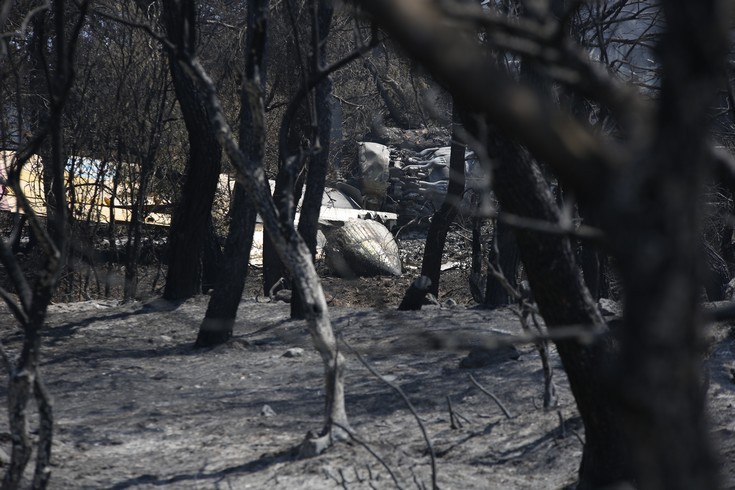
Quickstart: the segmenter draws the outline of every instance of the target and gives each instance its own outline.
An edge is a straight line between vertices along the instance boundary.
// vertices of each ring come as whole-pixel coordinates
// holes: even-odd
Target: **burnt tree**
[[[230,206],[230,219],[228,235],[225,245],[223,262],[228,270],[221,270],[196,340],[197,346],[213,346],[227,341],[232,335],[235,320],[248,272],[248,266],[257,214],[256,208],[248,198],[245,188],[237,181]],[[249,0],[247,8],[248,22],[245,55],[245,68],[246,76],[241,95],[241,118],[239,130],[239,149],[252,162],[262,167],[264,158],[265,133],[256,131],[253,119],[258,114],[253,114],[249,91],[256,91],[255,97],[263,99],[266,82],[266,62],[269,4],[269,0]]]
[[[332,81],[326,76],[315,88],[314,95],[312,120],[316,121],[316,128],[312,128],[314,142],[313,149],[308,158],[306,184],[299,222],[297,228],[309,248],[313,260],[316,256],[318,222],[324,191],[329,158],[332,119],[329,101],[332,91]],[[317,74],[323,69],[327,53],[327,40],[333,13],[333,8],[330,1],[322,0],[311,0],[309,7],[312,26],[311,74]],[[300,301],[300,296],[295,283],[291,304],[291,318],[304,318],[303,306]]]
[[[251,202],[257,209],[281,259],[297,284],[310,334],[317,350],[322,358],[325,371],[325,421],[322,431],[317,435],[310,433],[301,448],[302,454],[311,455],[320,453],[335,442],[347,438],[344,429],[349,430],[344,394],[344,357],[339,351],[329,318],[326,300],[307,245],[291,222],[282,218],[271,196],[264,168],[256,161],[249,160],[236,142],[226,118],[213,83],[195,55],[177,50],[167,45],[187,74],[206,90],[208,106],[211,117],[210,122],[236,171],[238,182],[244,187]],[[261,135],[265,132],[265,113],[264,102],[259,90],[252,89],[248,91],[253,117],[254,132]],[[332,72],[360,56],[368,47],[363,46],[347,57],[325,69],[305,87],[308,91]]]
[[[202,253],[221,166],[221,148],[209,123],[209,117],[203,89],[183,72],[183,68],[177,63],[174,55],[169,55],[169,62],[176,95],[188,132],[189,150],[187,168],[181,196],[173,215],[168,244],[168,269],[163,297],[169,300],[184,299],[200,293],[202,278]],[[192,0],[164,0],[162,15],[168,38],[178,51],[194,57],[197,44],[197,21],[196,2]]]
[[[666,0],[661,3],[666,26],[659,48],[662,78],[660,95],[654,102],[643,98],[596,67],[566,37],[562,26],[546,29],[551,21],[547,11],[542,23],[535,19],[511,20],[470,3],[421,0],[375,0],[359,3],[417,59],[423,62],[463,106],[483,113],[502,133],[524,144],[536,158],[543,160],[585,205],[596,210],[608,245],[619,266],[626,303],[619,356],[612,362],[608,385],[617,402],[601,408],[610,393],[600,393],[606,374],[573,340],[557,344],[587,429],[579,488],[624,484],[650,489],[717,488],[719,479],[706,425],[702,379],[702,329],[700,323],[702,193],[710,165],[707,144],[708,111],[719,86],[726,46],[725,21],[730,18],[723,2]],[[532,56],[574,88],[611,108],[627,138],[608,138],[563,111],[530,88],[520,85],[487,63],[487,54],[474,34],[477,25],[484,27],[485,39],[494,46]],[[526,265],[533,291],[551,332],[562,323],[592,327],[600,323],[578,274],[555,283],[554,288],[569,288],[574,300],[560,296],[557,308],[541,308],[543,298],[557,294],[544,280],[547,264],[529,261]],[[555,251],[551,266],[569,262]],[[606,448],[599,445],[607,438],[623,438]],[[533,245],[540,252],[546,245]]]
[[[32,488],[45,489],[48,485],[51,474],[51,457],[54,421],[51,400],[40,372],[41,336],[49,304],[59,281],[60,272],[66,259],[68,223],[64,183],[65,156],[62,129],[62,116],[74,78],[73,62],[78,39],[86,18],[88,5],[85,1],[77,7],[72,7],[62,0],[55,0],[49,4],[49,9],[34,12],[43,19],[34,23],[32,37],[36,47],[35,53],[47,76],[44,90],[34,95],[48,99],[47,112],[41,116],[30,137],[21,139],[14,158],[8,170],[7,184],[12,188],[43,253],[44,261],[40,270],[24,271],[6,239],[0,240],[0,261],[15,290],[13,294],[0,287],[0,295],[23,331],[22,344],[17,356],[12,359],[1,345],[0,352],[8,376],[7,405],[11,445],[10,458],[2,482],[2,489],[14,490],[21,487],[25,470],[34,449],[30,428],[32,422],[37,423],[36,464],[30,484]],[[47,216],[48,230],[43,225],[25,195],[20,176],[24,164],[46,144],[48,149],[48,159],[44,164],[44,171],[50,171],[54,211]],[[31,417],[29,411],[32,400],[38,409],[38,418]],[[21,12],[21,16],[31,16],[33,13]],[[0,51],[1,60],[5,51]]]
[[[285,226],[294,223],[297,204],[301,197],[305,181],[304,167],[309,149],[313,139],[314,115],[313,100],[309,99],[303,89],[310,75],[303,46],[307,44],[302,38],[305,34],[300,20],[304,12],[292,2],[286,2],[279,7],[278,11],[287,18],[291,28],[286,43],[286,50],[290,61],[286,66],[284,74],[289,104],[283,117],[279,133],[279,170],[275,180],[273,197]],[[290,290],[293,286],[287,269],[280,258],[269,232],[264,232],[263,249],[263,293],[268,295],[276,284],[283,278],[285,287]]]
[[[457,217],[465,189],[465,156],[466,146],[459,136],[459,130],[461,126],[461,116],[459,108],[455,106],[453,110],[452,123],[452,133],[449,174],[449,183],[446,196],[439,210],[436,211],[432,217],[425,245],[422,263],[421,275],[428,277],[431,282],[427,290],[438,299],[439,291],[439,283],[441,271],[441,262],[446,241],[447,234],[452,223]]]

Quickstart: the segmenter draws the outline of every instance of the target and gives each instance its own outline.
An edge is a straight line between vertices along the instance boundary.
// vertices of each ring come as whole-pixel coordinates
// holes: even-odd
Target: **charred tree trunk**
[[[580,258],[582,271],[585,282],[591,295],[594,300],[598,300],[606,294],[607,288],[605,282],[605,263],[604,258],[599,250],[594,245],[581,243]]]
[[[143,217],[145,200],[148,184],[152,171],[153,161],[147,159],[142,164],[139,187],[133,207],[131,215],[131,220],[128,227],[128,238],[126,246],[125,277],[123,292],[124,301],[131,301],[135,296],[137,289],[137,268],[141,247],[141,220]]]
[[[425,276],[418,276],[407,290],[401,302],[398,307],[398,311],[417,311],[421,309],[431,284],[431,280]]]
[[[8,241],[11,247],[11,251],[15,254],[19,253],[21,250],[21,241],[23,234],[23,229],[27,219],[25,215],[15,212],[12,215],[13,223],[11,231],[9,236]]]
[[[619,391],[624,403],[627,433],[633,442],[640,487],[662,489],[716,488],[719,482],[716,459],[710,443],[705,408],[705,388],[703,382],[704,335],[698,306],[702,280],[702,259],[701,246],[704,186],[709,176],[711,160],[707,157],[709,111],[720,84],[721,69],[727,47],[724,2],[709,0],[693,3],[680,0],[663,2],[667,28],[660,47],[663,78],[654,134],[641,168],[633,164],[622,176],[628,198],[618,202],[618,219],[610,220],[610,232],[625,288],[624,346]]]
[[[394,124],[402,129],[409,129],[416,126],[412,122],[408,113],[408,105],[399,87],[395,86],[391,87],[394,91],[395,95],[392,94],[387,85],[377,68],[370,60],[366,59],[362,65],[372,74],[375,81],[378,92],[388,112],[388,114]],[[394,100],[399,98],[399,101]]]
[[[205,294],[215,287],[221,274],[226,272],[222,269],[225,264],[223,251],[220,245],[211,215],[207,225],[202,257],[202,286],[201,293]]]
[[[344,358],[337,348],[337,342],[331,327],[326,300],[307,246],[293,225],[289,226],[281,220],[269,191],[263,168],[255,162],[248,160],[238,147],[226,121],[212,82],[196,58],[185,58],[180,61],[207,89],[209,103],[213,116],[211,122],[238,173],[238,181],[245,187],[252,202],[257,208],[266,228],[270,233],[280,257],[288,267],[294,279],[299,282],[302,301],[305,306],[307,324],[316,348],[322,357],[325,370],[326,418],[323,431],[317,436],[310,434],[302,446],[302,454],[312,455],[320,453],[335,441],[346,437],[341,427],[349,427],[345,408],[344,389]],[[250,102],[253,108],[254,131],[265,133],[264,117],[265,112],[263,99],[256,89],[250,93]]]
[[[51,402],[39,372],[41,343],[41,335],[49,304],[57,285],[68,247],[67,243],[68,227],[63,177],[65,164],[62,133],[62,115],[74,77],[73,64],[74,48],[84,21],[88,4],[84,2],[79,6],[80,14],[70,33],[67,33],[67,8],[64,0],[55,0],[50,5],[50,13],[43,12],[37,15],[52,19],[54,38],[45,38],[44,45],[53,47],[54,61],[49,68],[46,91],[36,95],[48,95],[49,107],[43,126],[36,128],[36,133],[16,154],[17,159],[8,173],[8,181],[35,234],[45,258],[44,266],[35,272],[33,284],[29,282],[6,241],[0,239],[0,259],[17,292],[17,300],[4,293],[3,299],[24,331],[23,345],[17,360],[11,361],[4,352],[2,356],[8,373],[8,419],[12,445],[10,457],[2,482],[2,489],[12,490],[20,488],[24,472],[32,453],[32,441],[30,435],[28,405],[33,398],[38,409],[38,438],[35,468],[30,486],[35,489],[47,488],[51,472],[51,456],[54,419]],[[47,233],[24,194],[20,180],[21,170],[32,154],[37,152],[47,137],[50,145],[50,159],[55,212],[47,214]]]
[[[228,270],[221,270],[196,341],[196,346],[212,346],[226,342],[232,335],[236,316],[248,274],[248,264],[256,222],[257,211],[255,205],[249,200],[245,190],[240,183],[236,183],[230,209],[230,222],[222,263]],[[265,134],[255,132],[253,108],[249,100],[248,87],[259,91],[259,98],[263,97],[266,81],[266,61],[269,0],[248,0],[248,26],[246,42],[246,79],[241,98],[240,149],[252,162],[256,162],[262,167],[264,159]]]
[[[512,287],[516,288],[518,271],[520,260],[518,244],[513,230],[500,220],[496,220],[492,246],[488,253],[488,260],[505,278]],[[495,308],[511,304],[511,298],[509,293],[498,278],[497,278],[488,270],[484,305],[489,308]]]
[[[312,153],[309,159],[305,193],[302,205],[298,229],[311,253],[313,261],[316,256],[318,221],[322,203],[329,159],[332,118],[329,103],[332,91],[332,81],[327,78],[316,86],[313,106],[316,113],[316,136],[317,140],[314,145],[317,153]],[[314,73],[322,69],[322,63],[327,53],[327,45],[326,41],[330,28],[333,12],[331,2],[323,0],[312,1],[312,69]],[[291,319],[305,319],[305,314],[298,289],[298,284],[294,284],[294,292],[291,303]]]
[[[156,159],[160,145],[168,101],[165,88],[167,81],[162,77],[158,91],[151,91],[146,106],[156,105],[155,121],[150,127],[147,135],[148,142],[147,149],[139,155],[141,173],[137,181],[137,186],[131,181],[131,191],[136,193],[128,229],[128,240],[126,247],[125,279],[124,286],[124,301],[133,300],[137,292],[138,280],[138,273],[137,268],[141,250],[141,227],[145,220],[145,208],[150,180],[155,170]],[[160,98],[157,101],[153,99],[156,95]]]
[[[634,476],[630,458],[628,442],[622,430],[621,421],[616,413],[615,399],[608,376],[617,358],[617,351],[608,333],[589,346],[572,340],[555,342],[585,426],[585,444],[579,474],[579,489],[599,488],[623,481],[633,481]],[[604,328],[604,323],[579,273],[570,241],[564,237],[538,234],[527,230],[517,229],[515,233],[521,258],[525,267],[534,297],[549,330],[575,325],[584,328]],[[559,212],[553,197],[538,167],[527,152],[496,135],[491,135],[492,154],[497,155],[500,162],[494,174],[494,190],[502,208],[511,213],[526,217],[558,222]]]
[[[230,208],[230,222],[228,236],[225,245],[221,269],[197,337],[196,345],[200,347],[208,347],[224,343],[231,338],[238,309],[247,277],[249,259],[255,227],[257,212],[247,197],[246,192],[241,185],[236,184]]]
[[[461,116],[458,107],[453,108],[452,140],[450,158],[449,183],[445,199],[438,211],[434,213],[427,235],[422,264],[421,275],[427,277],[431,281],[428,287],[428,292],[438,298],[441,269],[441,262],[444,252],[447,234],[452,223],[459,213],[459,208],[465,188],[465,155],[466,147],[459,135],[459,130],[461,126]]]
[[[304,143],[311,138],[315,121],[310,117],[312,108],[308,105],[314,103],[304,98],[299,98],[295,107],[284,115],[279,134],[279,169],[273,193],[273,197],[285,227],[293,225],[296,206],[301,196],[304,183],[303,169],[305,161],[305,152]],[[285,77],[288,83],[288,95],[293,102],[300,86],[304,85],[309,76],[302,51],[300,37],[303,33],[296,22],[296,13],[288,10],[295,8],[288,2],[282,7],[290,20],[293,34],[288,40],[288,52],[291,57]],[[288,289],[292,288],[291,278],[277,252],[271,235],[265,230],[263,248],[263,293],[268,295],[279,280],[284,279],[284,286]]]
[[[169,300],[186,299],[199,293],[201,289],[202,273],[202,254],[205,238],[205,232],[211,211],[221,166],[221,148],[210,125],[203,93],[184,72],[173,53],[169,53],[170,68],[176,94],[189,136],[189,157],[183,190],[177,207],[173,215],[169,239],[168,269],[163,297]],[[168,38],[183,52],[193,56],[196,49],[196,8],[194,0],[165,0],[163,16]]]
[[[483,274],[483,261],[482,230],[484,218],[476,214],[471,218],[472,230],[471,253],[471,269],[469,280],[469,286],[472,297],[476,302],[481,304],[485,302],[486,294],[486,283]]]
[[[580,474],[580,488],[622,485],[648,489],[709,489],[718,487],[717,464],[708,438],[702,381],[702,333],[698,303],[701,281],[701,210],[703,183],[710,169],[705,159],[709,111],[720,80],[727,43],[728,2],[669,0],[660,3],[665,17],[663,38],[658,50],[661,64],[661,95],[653,100],[639,98],[633,90],[591,70],[577,72],[595,98],[615,111],[626,138],[608,138],[597,133],[487,64],[487,51],[470,36],[458,35],[456,25],[446,23],[441,8],[431,2],[373,0],[361,3],[411,55],[423,61],[460,102],[483,113],[511,137],[516,138],[552,167],[558,177],[583,201],[598,208],[601,222],[621,273],[626,302],[621,351],[615,374],[619,384],[604,383],[606,343],[583,346],[570,341],[557,343],[585,424],[587,437]],[[547,256],[550,245],[564,242],[557,237],[531,245],[528,231],[517,235],[534,294],[550,329],[562,324],[597,324],[599,315],[590,308],[591,300],[574,268],[569,244]],[[502,182],[501,174],[519,165],[502,165],[498,170],[496,192],[507,210],[522,215],[530,194],[518,195],[521,179]],[[561,39],[543,39],[544,49]],[[562,48],[555,52],[563,57],[570,53]],[[550,261],[540,265],[539,256]],[[469,30],[477,24],[464,24]]]
[[[297,199],[301,192],[301,187],[297,181],[301,168],[300,163],[293,166],[300,168],[297,172],[295,168],[288,172],[292,175],[287,175],[282,167],[277,176],[273,194],[273,199],[279,209],[280,219],[288,221],[293,225]],[[270,295],[277,283],[283,279],[282,285],[286,289],[291,289],[292,285],[286,268],[278,254],[273,240],[268,232],[264,229],[263,240],[263,291],[265,295]]]

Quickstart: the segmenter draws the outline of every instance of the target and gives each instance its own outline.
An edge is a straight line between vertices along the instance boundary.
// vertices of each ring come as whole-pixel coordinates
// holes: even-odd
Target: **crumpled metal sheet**
[[[351,220],[340,228],[328,233],[326,245],[324,251],[327,263],[334,272],[340,276],[346,278],[385,275],[401,276],[402,268],[398,245],[390,231],[379,222],[370,220]]]

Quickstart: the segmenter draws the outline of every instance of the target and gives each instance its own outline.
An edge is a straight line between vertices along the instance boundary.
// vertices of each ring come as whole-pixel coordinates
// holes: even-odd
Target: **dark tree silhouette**
[[[65,158],[62,127],[62,116],[74,78],[73,61],[78,38],[85,21],[88,4],[84,2],[77,7],[72,7],[62,0],[55,0],[45,9],[35,9],[21,13],[23,23],[34,18],[31,45],[35,47],[31,56],[39,56],[36,66],[43,65],[47,77],[44,92],[35,92],[35,96],[44,97],[49,101],[47,112],[37,120],[38,124],[30,137],[21,139],[15,158],[8,169],[7,184],[12,188],[44,255],[42,269],[24,272],[6,240],[0,240],[0,260],[15,289],[15,295],[0,287],[0,294],[23,331],[22,347],[16,359],[11,359],[0,345],[0,351],[8,376],[8,415],[11,444],[11,455],[2,482],[2,488],[12,490],[21,486],[25,469],[34,450],[29,425],[34,421],[29,412],[29,404],[33,399],[38,409],[36,455],[36,463],[31,484],[32,488],[47,488],[51,472],[51,456],[54,421],[51,400],[39,371],[41,348],[41,335],[50,301],[58,283],[60,273],[66,257],[68,225],[64,183]],[[48,232],[25,196],[20,180],[20,173],[26,163],[47,142],[48,150],[44,170],[52,173],[49,180],[53,190],[54,212],[47,215]],[[39,89],[39,85],[32,84],[32,88]]]
[[[447,234],[452,223],[456,218],[459,212],[459,207],[465,191],[465,156],[466,146],[460,137],[458,129],[461,125],[461,116],[459,108],[455,107],[453,111],[453,117],[449,177],[449,183],[445,199],[440,208],[433,214],[427,235],[422,264],[421,275],[428,277],[431,282],[427,290],[437,298],[439,294],[439,285],[441,270],[441,263]]]
[[[586,426],[586,443],[580,474],[580,489],[627,482],[641,488],[717,488],[718,477],[705,423],[701,363],[702,338],[698,302],[700,292],[702,192],[711,161],[707,156],[708,111],[719,86],[726,46],[724,2],[669,0],[661,2],[666,26],[659,48],[662,72],[661,93],[657,101],[646,101],[593,66],[565,37],[562,25],[545,31],[537,19],[510,20],[469,3],[373,0],[359,4],[448,88],[460,105],[482,113],[502,132],[526,145],[534,156],[545,161],[582,202],[596,210],[610,248],[620,268],[626,304],[620,355],[606,393],[600,378],[604,374],[581,349],[563,341],[557,344]],[[612,141],[576,120],[530,89],[517,84],[491,65],[472,28],[483,26],[486,40],[494,46],[532,56],[550,68],[563,68],[576,74],[562,80],[611,109],[628,139]],[[523,253],[533,292],[551,331],[562,323],[593,326],[600,323],[575,267],[573,277],[560,276],[554,287],[567,289],[581,301],[560,298],[557,308],[543,308],[543,298],[555,296],[543,279],[548,267],[571,262],[555,251],[551,264],[532,261]],[[600,447],[601,441],[622,437],[627,444],[611,443],[609,449]],[[618,402],[603,408],[611,393]],[[546,246],[536,246],[540,257]],[[546,12],[544,21],[553,23]]]
[[[236,183],[230,207],[230,221],[228,235],[224,251],[223,268],[218,278],[196,341],[197,346],[210,346],[222,343],[231,337],[235,320],[248,272],[248,266],[256,220],[257,210],[246,194],[246,190],[240,183]],[[255,96],[262,99],[265,91],[267,59],[266,60],[269,10],[269,0],[249,0],[247,9],[248,21],[245,56],[246,79],[243,88],[241,102],[241,118],[239,132],[239,149],[251,161],[263,167],[265,134],[256,130],[253,118],[260,115],[253,114],[249,91],[258,91]]]
[[[322,203],[329,159],[332,118],[329,103],[332,90],[332,81],[327,77],[316,86],[314,93],[313,109],[316,114],[312,116],[316,121],[314,149],[308,158],[307,169],[307,176],[298,229],[308,246],[313,258],[316,256],[318,221]],[[311,0],[310,5],[310,13],[312,28],[311,51],[311,74],[317,74],[324,69],[327,52],[327,37],[329,33],[333,12],[333,8],[330,1],[320,0]],[[297,290],[298,286],[294,285],[291,304],[291,318],[304,318],[303,307]]]
[[[176,94],[187,128],[189,145],[187,169],[181,197],[173,216],[169,239],[168,269],[164,297],[169,300],[180,300],[196,295],[201,291],[202,277],[202,254],[213,202],[221,167],[221,148],[209,123],[209,117],[202,88],[184,73],[172,53],[170,59],[170,68]],[[196,2],[192,0],[164,0],[162,15],[168,38],[180,53],[193,56],[197,48],[197,19]]]

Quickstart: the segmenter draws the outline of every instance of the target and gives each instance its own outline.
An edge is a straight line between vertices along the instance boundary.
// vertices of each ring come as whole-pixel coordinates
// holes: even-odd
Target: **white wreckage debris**
[[[425,149],[417,153],[406,150],[393,150],[382,144],[371,142],[361,142],[358,149],[359,177],[360,190],[343,183],[337,187],[341,189],[349,187],[351,197],[368,209],[380,209],[397,213],[403,223],[412,219],[429,216],[439,209],[445,198],[449,184],[450,172],[449,164],[451,147],[434,147]],[[465,191],[460,204],[460,210],[464,216],[472,214],[477,207],[484,189],[489,188],[489,179],[481,167],[479,160],[474,152],[467,150],[465,154]]]
[[[398,246],[391,232],[379,222],[370,220],[351,220],[335,230],[326,232],[327,239],[324,250],[326,261],[330,268],[338,275],[345,278],[364,277],[383,275],[401,276],[402,269]]]
[[[379,143],[367,142],[360,142],[358,149],[358,159],[363,199],[361,205],[366,208],[374,210],[381,209],[386,197],[389,184],[390,151],[388,147]]]
[[[320,229],[317,235],[317,259],[326,258],[327,262],[336,274],[345,277],[388,275],[401,275],[402,269],[398,246],[389,229],[397,223],[398,215],[394,213],[363,209],[353,195],[362,200],[358,190],[346,184],[344,189],[325,188],[319,218]],[[263,253],[263,227],[258,216],[249,263],[261,266]],[[301,205],[300,201],[294,220],[299,221]],[[275,184],[270,181],[272,190]]]

